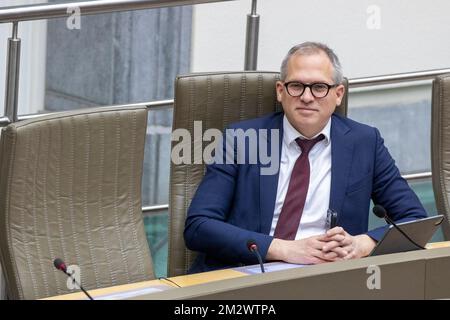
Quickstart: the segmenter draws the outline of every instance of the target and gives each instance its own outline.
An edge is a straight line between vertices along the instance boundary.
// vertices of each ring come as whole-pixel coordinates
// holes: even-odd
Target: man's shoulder
[[[233,123],[228,126],[228,128],[233,129],[244,129],[242,130],[251,129],[266,129],[275,128],[281,124],[283,115],[283,112],[273,112],[260,117],[248,119]]]
[[[373,135],[375,133],[376,129],[375,127],[357,121],[346,117],[344,117],[338,114],[333,114],[333,120],[335,123],[335,125],[346,127],[352,131],[352,133],[363,134],[369,134]]]

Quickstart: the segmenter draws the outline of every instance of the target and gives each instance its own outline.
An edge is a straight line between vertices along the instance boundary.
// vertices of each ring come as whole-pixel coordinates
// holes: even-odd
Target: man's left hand
[[[352,236],[345,231],[342,227],[335,227],[335,228],[328,230],[325,235],[324,234],[320,240],[328,242],[322,247],[322,251],[326,253],[329,252],[335,252],[338,256],[337,261],[342,259],[346,260],[368,256],[375,246],[377,242],[365,234],[358,235],[356,236]]]

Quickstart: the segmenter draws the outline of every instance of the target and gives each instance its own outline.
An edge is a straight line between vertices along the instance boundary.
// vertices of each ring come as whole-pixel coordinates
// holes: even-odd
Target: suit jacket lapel
[[[332,145],[331,154],[332,158],[331,177],[331,183],[330,202],[329,207],[338,213],[338,220],[340,215],[345,195],[345,193],[353,156],[353,150],[354,144],[346,135],[351,129],[344,123],[340,117],[333,115],[332,117],[331,132],[331,141]]]
[[[266,141],[267,141],[267,150],[269,150],[268,155],[272,152],[278,152],[278,167],[276,174],[268,175],[261,175],[261,167],[269,167],[270,165],[262,165],[259,161],[259,170],[260,188],[259,192],[260,198],[260,230],[262,233],[269,234],[272,222],[277,190],[280,163],[281,159],[281,155],[283,131],[283,125],[282,127],[284,113],[280,113],[280,115],[274,118],[270,124],[268,129]],[[270,130],[272,129],[278,129],[279,137],[278,146],[278,150],[271,150],[271,135]]]

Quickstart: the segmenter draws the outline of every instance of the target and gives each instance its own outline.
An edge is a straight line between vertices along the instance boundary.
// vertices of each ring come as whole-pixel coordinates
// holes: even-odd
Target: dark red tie
[[[291,176],[287,192],[279,218],[275,229],[274,236],[276,238],[288,240],[294,240],[298,229],[307,195],[310,177],[310,168],[308,155],[310,151],[316,143],[324,139],[324,135],[322,134],[311,140],[303,140],[297,137],[296,141],[302,151],[300,156],[297,159],[291,174]]]

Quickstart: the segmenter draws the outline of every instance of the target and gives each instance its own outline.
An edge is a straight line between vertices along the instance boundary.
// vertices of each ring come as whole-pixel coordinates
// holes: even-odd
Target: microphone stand
[[[81,286],[82,285],[78,283],[75,278],[72,277],[72,274],[71,274],[64,270],[62,270],[73,282],[74,283],[79,287],[82,291],[90,300],[94,300],[90,294]]]

